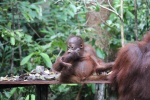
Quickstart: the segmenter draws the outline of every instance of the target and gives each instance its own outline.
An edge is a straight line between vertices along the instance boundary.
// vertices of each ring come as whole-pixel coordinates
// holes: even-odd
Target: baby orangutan
[[[102,78],[104,76],[98,75],[92,76],[93,73],[97,67],[100,68],[105,64],[101,59],[97,57],[95,51],[92,47],[91,45],[85,44],[84,43],[83,39],[79,36],[71,36],[67,41],[68,50],[65,53],[62,57],[59,57],[53,65],[53,69],[56,71],[61,72],[60,78],[59,80],[66,83],[73,82],[79,83],[83,80],[87,80],[85,79],[92,80],[98,80]],[[109,67],[109,64],[108,65]]]

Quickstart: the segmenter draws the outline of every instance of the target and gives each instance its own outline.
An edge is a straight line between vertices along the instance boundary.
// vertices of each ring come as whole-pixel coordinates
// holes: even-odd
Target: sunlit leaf
[[[10,94],[11,96],[16,92],[17,88],[13,88],[12,90],[11,88]]]
[[[33,94],[31,94],[31,98],[29,97],[30,95],[27,95],[25,99],[26,100],[35,100],[35,95]]]
[[[10,37],[10,41],[11,45],[15,45],[15,38],[14,37]]]
[[[45,62],[47,67],[51,68],[52,67],[52,63],[50,58],[49,57],[46,53],[40,53],[40,54],[44,60],[44,62]]]
[[[74,13],[78,12],[77,11],[77,9],[75,5],[74,4],[70,4],[69,6]]]
[[[104,51],[100,50],[102,49],[96,48],[96,53],[98,57],[104,59],[105,58],[105,54]]]
[[[32,42],[32,36],[25,34],[24,40],[29,43]]]
[[[31,53],[31,54],[22,59],[21,64],[19,65],[23,65],[27,63],[27,61],[28,63],[30,59],[33,55],[33,53]]]

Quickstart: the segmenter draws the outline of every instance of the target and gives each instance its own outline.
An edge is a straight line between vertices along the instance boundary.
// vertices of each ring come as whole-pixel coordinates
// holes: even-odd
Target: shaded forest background
[[[124,34],[125,44],[133,41],[140,40],[143,35],[146,31],[150,29],[150,0],[124,0],[123,7],[123,19],[120,18],[120,0],[60,0],[1,0],[0,3],[0,76],[7,76],[19,75],[23,73],[29,72],[33,69],[38,65],[42,65],[46,68],[50,69],[56,58],[60,56],[67,48],[65,42],[69,35],[77,35],[82,36],[86,43],[91,44],[95,49],[98,56],[106,61],[106,62],[113,61],[119,48],[121,47],[121,30],[120,32],[121,21],[123,21],[124,27]],[[53,100],[67,100],[66,98],[74,99],[79,90],[80,85],[74,84],[64,84],[62,85],[51,85],[49,89],[49,97]],[[17,87],[19,88],[7,89],[0,92],[0,100],[34,100],[35,96],[34,87],[22,88],[24,87]],[[82,92],[84,99],[88,100],[92,100],[94,98],[95,90],[95,84],[88,84]],[[109,95],[104,98],[109,100]]]

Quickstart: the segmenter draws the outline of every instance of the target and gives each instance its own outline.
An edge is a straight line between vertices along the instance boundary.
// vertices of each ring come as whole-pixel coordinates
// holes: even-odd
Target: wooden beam
[[[7,85],[12,84],[10,85],[15,84],[22,85],[20,84],[25,85],[33,85],[36,84],[34,85],[39,84],[73,84],[71,83],[62,83],[56,80],[51,80],[49,81],[45,80],[47,81],[43,80],[32,80],[28,81],[0,81],[0,85]],[[89,84],[88,83],[90,84],[99,83],[106,83],[107,84],[111,82],[105,80],[93,81],[85,80],[87,81],[81,81],[81,84],[85,83]]]
[[[10,88],[15,87],[19,87],[33,85],[41,85],[44,84],[42,85],[48,84],[46,85],[59,84],[76,84],[74,83],[62,83],[56,80],[45,81],[43,80],[38,80],[30,81],[32,80],[28,81],[0,81],[0,89]],[[105,80],[95,81],[90,81],[86,80],[88,81],[82,81],[81,84],[86,83],[87,84],[91,84],[100,83],[109,84],[110,82]],[[78,82],[77,84],[79,84]]]

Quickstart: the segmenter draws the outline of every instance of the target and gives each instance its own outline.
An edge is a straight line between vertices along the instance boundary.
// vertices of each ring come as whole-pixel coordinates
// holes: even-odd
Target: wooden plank
[[[41,85],[44,84],[42,85],[48,84],[46,85],[60,84],[76,84],[76,83],[62,83],[56,80],[44,81],[46,80],[38,80],[30,81],[32,80],[28,81],[0,81],[0,89],[10,88],[15,87],[20,87],[32,85]],[[79,84],[83,84],[83,83],[88,84],[93,84],[98,83],[101,84],[99,83],[109,84],[110,82],[105,80],[95,81],[90,81],[86,80],[88,81],[83,81]],[[78,84],[80,83],[77,83]]]
[[[33,80],[35,81],[29,80],[31,81],[0,81],[0,85],[5,85],[3,84],[7,85],[5,84],[12,84],[10,85],[15,84],[22,85],[20,84],[27,85],[31,85],[29,84],[33,85],[36,84],[34,85],[41,84],[73,84],[71,83],[62,83],[56,80],[51,80],[49,81],[45,80],[47,81],[43,80]],[[105,80],[93,81],[85,80],[87,81],[82,81],[81,84],[85,83],[89,84],[100,83],[106,83],[107,84],[111,82]]]
[[[33,80],[35,81],[29,80],[31,81],[0,81],[0,86],[2,84],[6,84],[4,85],[9,84],[19,84],[17,85],[22,84],[26,84],[26,85],[30,84],[34,85],[35,84],[60,84],[60,82],[56,80],[47,81],[41,80]]]
[[[33,80],[35,81],[31,80],[29,81],[0,81],[0,89],[10,88],[15,87],[22,87],[32,85],[37,85],[48,84],[46,85],[53,84],[61,84],[59,81],[55,80],[48,81],[40,80]]]

